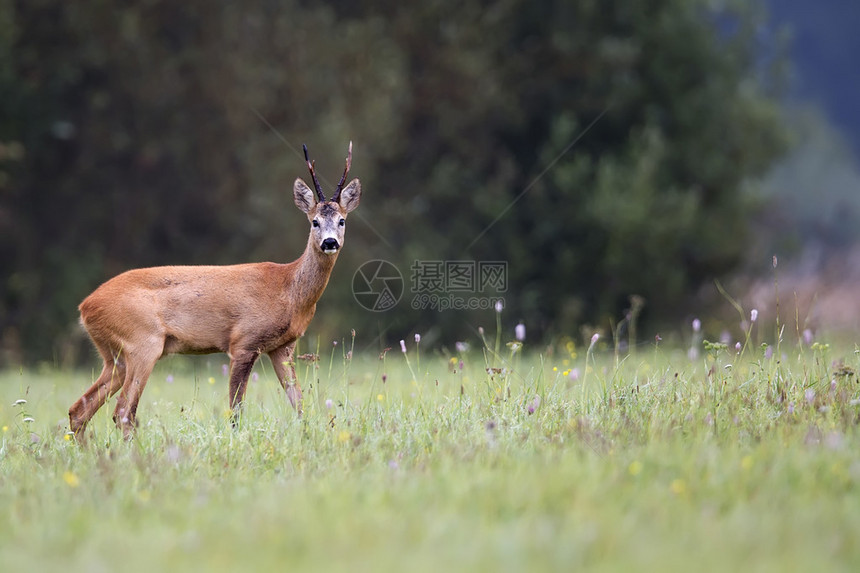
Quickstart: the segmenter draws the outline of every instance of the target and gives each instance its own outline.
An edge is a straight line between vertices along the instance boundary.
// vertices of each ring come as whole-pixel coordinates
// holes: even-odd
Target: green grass
[[[223,357],[173,358],[160,362],[141,401],[137,439],[127,444],[110,421],[112,402],[94,417],[85,446],[68,439],[66,411],[94,377],[92,373],[6,372],[0,376],[0,560],[4,571],[191,570],[209,571],[301,569],[367,571],[509,570],[766,571],[856,570],[860,565],[860,469],[858,353],[822,347],[785,349],[780,361],[747,348],[741,356],[717,346],[692,363],[684,353],[651,349],[617,361],[604,349],[588,355],[558,344],[547,357],[528,350],[491,360],[479,351],[453,357],[410,346],[407,356],[393,349],[382,362],[368,353],[347,361],[340,348],[314,365],[304,363],[298,368],[305,392],[306,415],[299,421],[288,405],[267,363],[257,367],[259,379],[251,382],[240,428],[233,430],[226,417],[227,391]]]

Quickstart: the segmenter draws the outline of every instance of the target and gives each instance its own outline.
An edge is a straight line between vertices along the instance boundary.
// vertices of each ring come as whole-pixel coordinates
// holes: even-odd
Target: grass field
[[[301,362],[298,368],[305,392],[305,416],[299,420],[289,407],[267,363],[257,365],[239,429],[232,429],[227,418],[226,357],[171,357],[159,363],[141,403],[137,438],[126,444],[111,422],[112,402],[93,419],[87,444],[79,445],[67,435],[66,410],[95,376],[91,372],[8,371],[0,375],[0,558],[3,571],[216,571],[293,569],[368,571],[508,570],[765,571],[856,571],[860,566],[860,388],[857,350],[784,345],[772,355],[750,345],[741,352],[709,344],[694,361],[684,352],[652,347],[619,359],[599,344],[591,352],[563,341],[548,349],[503,349],[499,357],[480,347],[451,355],[409,343],[406,355],[397,347],[380,360],[375,353],[345,357],[345,341],[315,363]]]

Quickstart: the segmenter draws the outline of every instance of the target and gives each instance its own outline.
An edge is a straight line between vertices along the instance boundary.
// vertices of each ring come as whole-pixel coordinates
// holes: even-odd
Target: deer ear
[[[305,183],[302,179],[297,178],[294,184],[294,198],[296,206],[303,212],[306,213],[310,212],[315,206],[317,202],[315,194]]]
[[[361,194],[361,187],[359,179],[353,179],[347,186],[342,189],[339,200],[339,204],[346,212],[350,212],[358,206]]]

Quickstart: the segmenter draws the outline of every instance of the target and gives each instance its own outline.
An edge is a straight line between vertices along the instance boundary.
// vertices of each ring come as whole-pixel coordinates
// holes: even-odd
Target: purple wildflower
[[[526,326],[522,323],[518,323],[515,328],[515,337],[517,341],[524,342],[526,335]]]

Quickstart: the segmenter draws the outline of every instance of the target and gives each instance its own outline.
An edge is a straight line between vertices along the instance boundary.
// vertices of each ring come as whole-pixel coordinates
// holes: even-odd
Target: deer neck
[[[295,293],[305,306],[309,307],[315,305],[325,290],[338,255],[337,254],[329,255],[322,253],[311,238],[309,238],[305,251],[297,261],[293,287]]]

